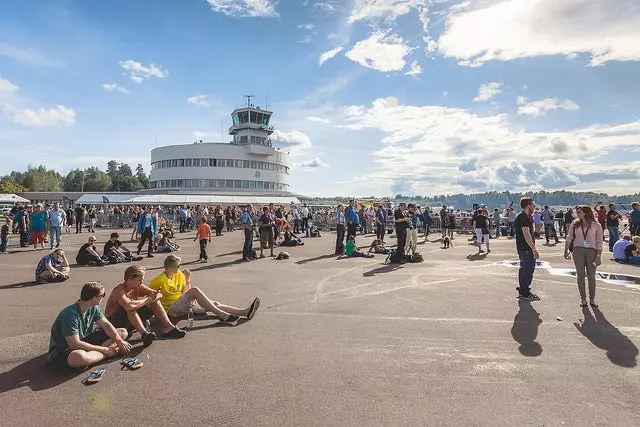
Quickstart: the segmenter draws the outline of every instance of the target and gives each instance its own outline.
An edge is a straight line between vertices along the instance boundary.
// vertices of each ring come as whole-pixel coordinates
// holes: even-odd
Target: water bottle
[[[187,328],[191,328],[193,327],[194,315],[193,310],[190,308],[188,312],[187,321]]]
[[[150,319],[146,319],[145,322],[145,328],[148,333],[150,331],[151,325]]]

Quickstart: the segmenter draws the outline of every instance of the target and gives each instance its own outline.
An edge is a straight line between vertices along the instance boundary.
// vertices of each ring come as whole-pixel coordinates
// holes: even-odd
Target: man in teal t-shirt
[[[124,340],[127,336],[127,330],[123,328],[116,329],[104,316],[99,305],[105,294],[104,286],[99,282],[89,282],[83,286],[80,300],[64,308],[57,317],[51,329],[49,352],[47,358],[48,362],[59,367],[74,368],[79,368],[92,365],[101,361],[105,358],[127,353],[131,350],[132,346]],[[94,322],[103,329],[94,330]]]

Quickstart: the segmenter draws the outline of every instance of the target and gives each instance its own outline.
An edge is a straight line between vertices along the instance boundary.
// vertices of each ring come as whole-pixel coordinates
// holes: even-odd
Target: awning
[[[75,202],[79,204],[101,204],[144,205],[148,204],[153,205],[195,205],[199,204],[212,205],[244,205],[248,204],[265,205],[272,203],[282,205],[293,203],[300,204],[299,198],[293,196],[273,195],[263,195],[259,196],[253,195],[242,195],[236,194],[232,195],[188,194],[152,194],[138,195],[130,194],[126,195],[106,194],[84,194]]]
[[[19,196],[15,194],[0,194],[0,203],[7,204],[24,203],[28,203],[31,201],[27,199]]]

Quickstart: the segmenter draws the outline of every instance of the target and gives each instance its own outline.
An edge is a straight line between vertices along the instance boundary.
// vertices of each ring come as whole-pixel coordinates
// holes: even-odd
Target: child
[[[380,239],[375,239],[372,243],[369,249],[368,253],[375,252],[373,253],[380,254],[384,254],[386,255],[390,253],[390,249],[386,248],[384,242]]]
[[[196,236],[193,241],[200,239],[200,251],[199,262],[204,263],[208,262],[208,256],[206,250],[207,242],[211,243],[211,227],[207,223],[207,218],[204,216],[202,216],[200,225],[198,225]]]
[[[349,235],[347,239],[346,246],[345,254],[349,257],[357,257],[374,258],[374,254],[366,253],[359,251],[355,243],[355,238],[353,235]]]
[[[12,228],[12,225],[13,221],[9,218],[7,218],[6,223],[7,224],[3,225],[0,231],[0,254],[7,254],[9,253],[7,249],[8,245],[8,238],[9,232]]]

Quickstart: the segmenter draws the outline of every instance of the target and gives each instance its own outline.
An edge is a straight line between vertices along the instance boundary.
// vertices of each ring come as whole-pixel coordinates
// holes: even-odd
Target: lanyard
[[[586,234],[583,226],[584,221],[581,221],[581,228],[583,235],[584,240],[588,239],[587,238],[587,235],[589,231],[592,224],[590,222],[588,227],[587,228]]]

